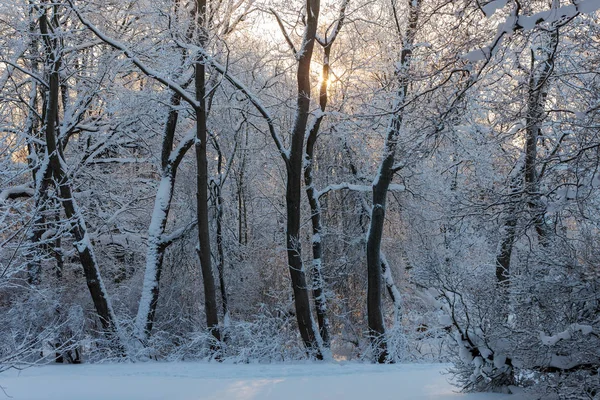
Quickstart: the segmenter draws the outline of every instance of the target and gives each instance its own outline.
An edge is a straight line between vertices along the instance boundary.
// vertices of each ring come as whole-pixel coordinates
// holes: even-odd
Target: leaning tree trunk
[[[56,132],[58,113],[59,91],[59,73],[61,62],[58,52],[59,46],[56,38],[51,36],[46,14],[42,13],[39,19],[40,29],[49,59],[49,78],[48,101],[46,113],[45,130],[46,146],[49,159],[49,168],[58,187],[61,202],[70,224],[70,231],[75,240],[75,245],[84,273],[87,285],[97,313],[104,330],[108,337],[113,343],[120,354],[125,356],[125,349],[115,315],[102,279],[99,268],[87,230],[85,221],[75,201],[68,175],[63,164],[64,160],[61,147],[56,138]]]
[[[403,48],[398,72],[399,82],[399,88],[395,105],[395,110],[392,116],[386,137],[383,159],[380,163],[377,175],[373,183],[373,204],[369,229],[367,237],[367,261],[368,281],[367,306],[369,333],[375,360],[380,363],[389,361],[385,332],[385,327],[382,309],[382,270],[381,245],[385,215],[387,193],[394,174],[394,165],[396,148],[403,120],[403,112],[398,110],[405,100],[408,92],[408,75],[414,42],[416,34],[420,0],[408,0],[409,15],[408,24],[404,36]]]
[[[506,218],[504,222],[503,232],[496,260],[496,276],[499,284],[506,285],[510,278],[512,249],[516,236],[516,229],[518,221],[518,210],[523,198],[525,199],[529,208],[533,214],[532,219],[540,242],[543,246],[547,246],[548,232],[544,219],[545,208],[542,203],[539,191],[539,178],[537,170],[537,143],[541,135],[541,129],[547,92],[548,81],[553,71],[555,54],[558,43],[558,30],[548,33],[549,39],[541,60],[536,60],[536,53],[532,54],[531,68],[528,85],[525,134],[526,138],[524,150],[524,165],[517,170],[517,176],[512,179],[510,205],[506,211]],[[517,194],[522,187],[523,197]]]
[[[536,64],[536,55],[533,53],[529,83],[527,103],[525,157],[524,175],[525,193],[527,197],[529,209],[532,213],[532,219],[540,242],[543,246],[547,246],[548,242],[549,229],[546,225],[544,216],[546,209],[541,199],[538,171],[537,143],[542,134],[541,127],[544,116],[544,109],[547,97],[548,81],[554,69],[555,55],[558,44],[558,28],[553,31],[547,33],[547,43],[541,51],[541,58]]]
[[[146,256],[146,264],[142,291],[135,323],[135,335],[143,344],[147,341],[153,326],[159,296],[160,280],[162,272],[164,255],[167,247],[164,237],[173,195],[177,169],[183,157],[193,143],[193,138],[186,136],[175,149],[173,149],[175,133],[178,120],[178,112],[177,108],[181,102],[181,97],[177,94],[173,94],[171,98],[171,108],[168,115],[162,145],[161,165],[162,173],[155,199],[154,207],[148,232],[148,240]]]

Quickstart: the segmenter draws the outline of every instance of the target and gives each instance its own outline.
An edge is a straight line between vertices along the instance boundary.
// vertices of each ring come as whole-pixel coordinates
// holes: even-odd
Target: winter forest
[[[203,360],[232,363],[345,360],[372,363],[450,363],[454,381],[463,391],[510,392],[518,388],[541,398],[600,399],[600,7],[596,0],[4,0],[0,2],[0,370],[42,363],[74,363]]]

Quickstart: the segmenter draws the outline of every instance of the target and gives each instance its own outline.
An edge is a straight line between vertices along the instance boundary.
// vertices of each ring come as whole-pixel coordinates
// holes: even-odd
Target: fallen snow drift
[[[71,400],[106,400],[141,400],[160,399],[213,400],[326,399],[361,400],[413,399],[518,400],[517,396],[494,394],[460,394],[448,382],[448,376],[441,373],[448,367],[440,364],[380,365],[347,363],[325,364],[248,364],[238,365],[211,363],[137,363],[133,364],[58,365],[29,368],[21,371],[11,370],[0,375],[0,384],[7,394],[0,393],[0,400],[7,395],[16,400]]]

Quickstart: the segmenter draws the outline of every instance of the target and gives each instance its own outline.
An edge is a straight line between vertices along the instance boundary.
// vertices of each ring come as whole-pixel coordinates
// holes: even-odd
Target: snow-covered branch
[[[5,201],[8,199],[15,199],[24,197],[28,198],[34,196],[35,190],[29,186],[25,185],[21,185],[5,189],[0,192],[0,201]]]
[[[499,24],[496,35],[489,46],[471,51],[462,56],[463,59],[473,62],[484,60],[489,60],[495,53],[506,35],[511,34],[519,30],[524,31],[530,31],[540,24],[545,23],[550,24],[557,27],[580,14],[590,14],[600,9],[600,0],[584,0],[576,4],[566,5],[559,7],[554,7],[549,10],[539,12],[529,16],[519,15],[521,8],[517,5],[503,23]],[[483,11],[488,17],[507,4],[507,0],[497,0],[489,3],[483,7]]]
[[[287,162],[289,159],[289,151],[284,147],[283,143],[278,134],[274,124],[274,120],[267,108],[262,103],[258,97],[238,79],[229,73],[228,69],[209,56],[204,49],[196,46],[180,43],[180,45],[186,47],[199,53],[203,56],[205,62],[214,68],[218,72],[223,75],[228,82],[229,82],[249,100],[258,111],[267,123],[270,134],[275,143],[278,150],[283,159]]]
[[[275,17],[279,27],[288,45],[292,51],[295,58],[296,57],[297,58],[298,53],[286,29],[282,20],[277,12],[271,8],[270,7],[269,11]]]
[[[85,18],[74,4],[72,0],[67,0],[73,10],[82,23],[84,25],[89,29],[101,40],[112,47],[120,51],[135,65],[147,76],[156,80],[175,92],[184,100],[194,108],[198,108],[200,106],[192,94],[188,92],[176,82],[170,79],[152,68],[138,58],[132,50],[128,48],[125,44],[109,37],[99,30],[95,25]]]

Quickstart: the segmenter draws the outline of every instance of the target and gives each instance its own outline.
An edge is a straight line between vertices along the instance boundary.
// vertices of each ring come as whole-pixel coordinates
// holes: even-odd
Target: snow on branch
[[[26,69],[22,67],[15,62],[7,60],[4,60],[0,59],[0,63],[2,63],[10,66],[29,76],[42,85],[46,88],[50,88],[48,84],[43,77],[40,76],[31,71],[29,71]]]
[[[265,120],[267,122],[270,134],[276,145],[283,159],[287,162],[289,161],[289,152],[284,146],[276,130],[273,122],[273,118],[267,109],[253,92],[252,92],[240,81],[229,73],[227,68],[219,63],[207,54],[202,48],[191,45],[179,44],[182,46],[199,52],[204,57],[204,62],[210,65],[247,98],[258,111]]]
[[[338,18],[326,29],[325,36],[316,35],[317,40],[321,46],[331,46],[336,39],[344,23],[346,16],[346,11],[349,1],[350,0],[342,0],[339,12]]]
[[[68,0],[68,2],[74,12],[82,23],[84,25],[89,29],[101,40],[112,47],[120,51],[135,65],[146,75],[156,80],[175,92],[184,100],[194,108],[198,108],[200,106],[193,96],[177,83],[168,78],[163,76],[157,71],[148,66],[139,59],[135,55],[126,45],[118,41],[107,36],[103,33],[93,24],[81,15],[80,11],[75,6],[72,0]]]
[[[168,161],[169,164],[173,166],[178,166],[187,151],[191,146],[194,142],[196,137],[196,133],[194,129],[192,129],[183,137],[175,149],[172,151]]]
[[[520,8],[518,5],[498,28],[497,33],[491,45],[471,51],[463,55],[462,58],[468,61],[473,62],[488,60],[491,58],[502,41],[505,35],[513,33],[519,30],[526,31],[532,30],[541,23],[549,23],[557,26],[575,17],[580,14],[587,14],[592,13],[600,9],[600,0],[584,0],[576,4],[567,5],[536,13],[530,16],[519,15]],[[502,0],[498,0],[487,4],[482,10],[489,17],[498,9],[503,7],[508,1]]]
[[[164,248],[166,248],[179,239],[180,239],[189,233],[197,224],[197,220],[193,220],[188,224],[182,227],[175,230],[169,234],[165,235],[161,238],[160,245]]]
[[[99,38],[112,47],[120,51],[145,74],[150,77],[155,79],[178,94],[194,108],[199,107],[198,103],[193,96],[177,83],[163,76],[157,71],[148,66],[136,57],[130,49],[124,44],[105,35],[89,21],[85,18],[73,4],[72,0],[67,0],[75,13],[82,23],[88,28]],[[268,123],[270,133],[282,157],[287,162],[289,158],[288,152],[277,134],[273,124],[273,119],[268,111],[262,104],[255,95],[238,80],[229,74],[226,68],[215,61],[200,47],[179,43],[180,46],[187,48],[192,48],[202,55],[205,63],[208,63],[226,78],[229,82],[246,96]]]
[[[35,193],[34,189],[28,186],[22,185],[20,186],[16,186],[9,188],[5,189],[0,192],[0,201],[5,201],[9,199],[15,199],[24,197],[28,198],[33,197]]]
[[[271,8],[269,8],[269,12],[275,16],[276,20],[281,31],[288,45],[292,51],[295,58],[296,57],[297,58],[298,53],[283,23],[283,22],[280,17],[276,12],[276,11]]]
[[[508,0],[494,0],[481,7],[482,10],[486,17],[490,17],[499,9],[503,8],[508,2]]]
[[[585,325],[579,324],[574,323],[569,326],[569,328],[561,332],[548,336],[544,332],[540,332],[540,339],[543,345],[552,346],[556,345],[559,341],[564,340],[568,340],[572,338],[572,334],[576,332],[581,332],[582,335],[590,335],[593,331],[593,327],[589,325]]]
[[[120,158],[102,158],[92,159],[86,162],[89,164],[127,164],[144,163],[148,161],[147,159],[140,159],[132,157],[122,157]]]

